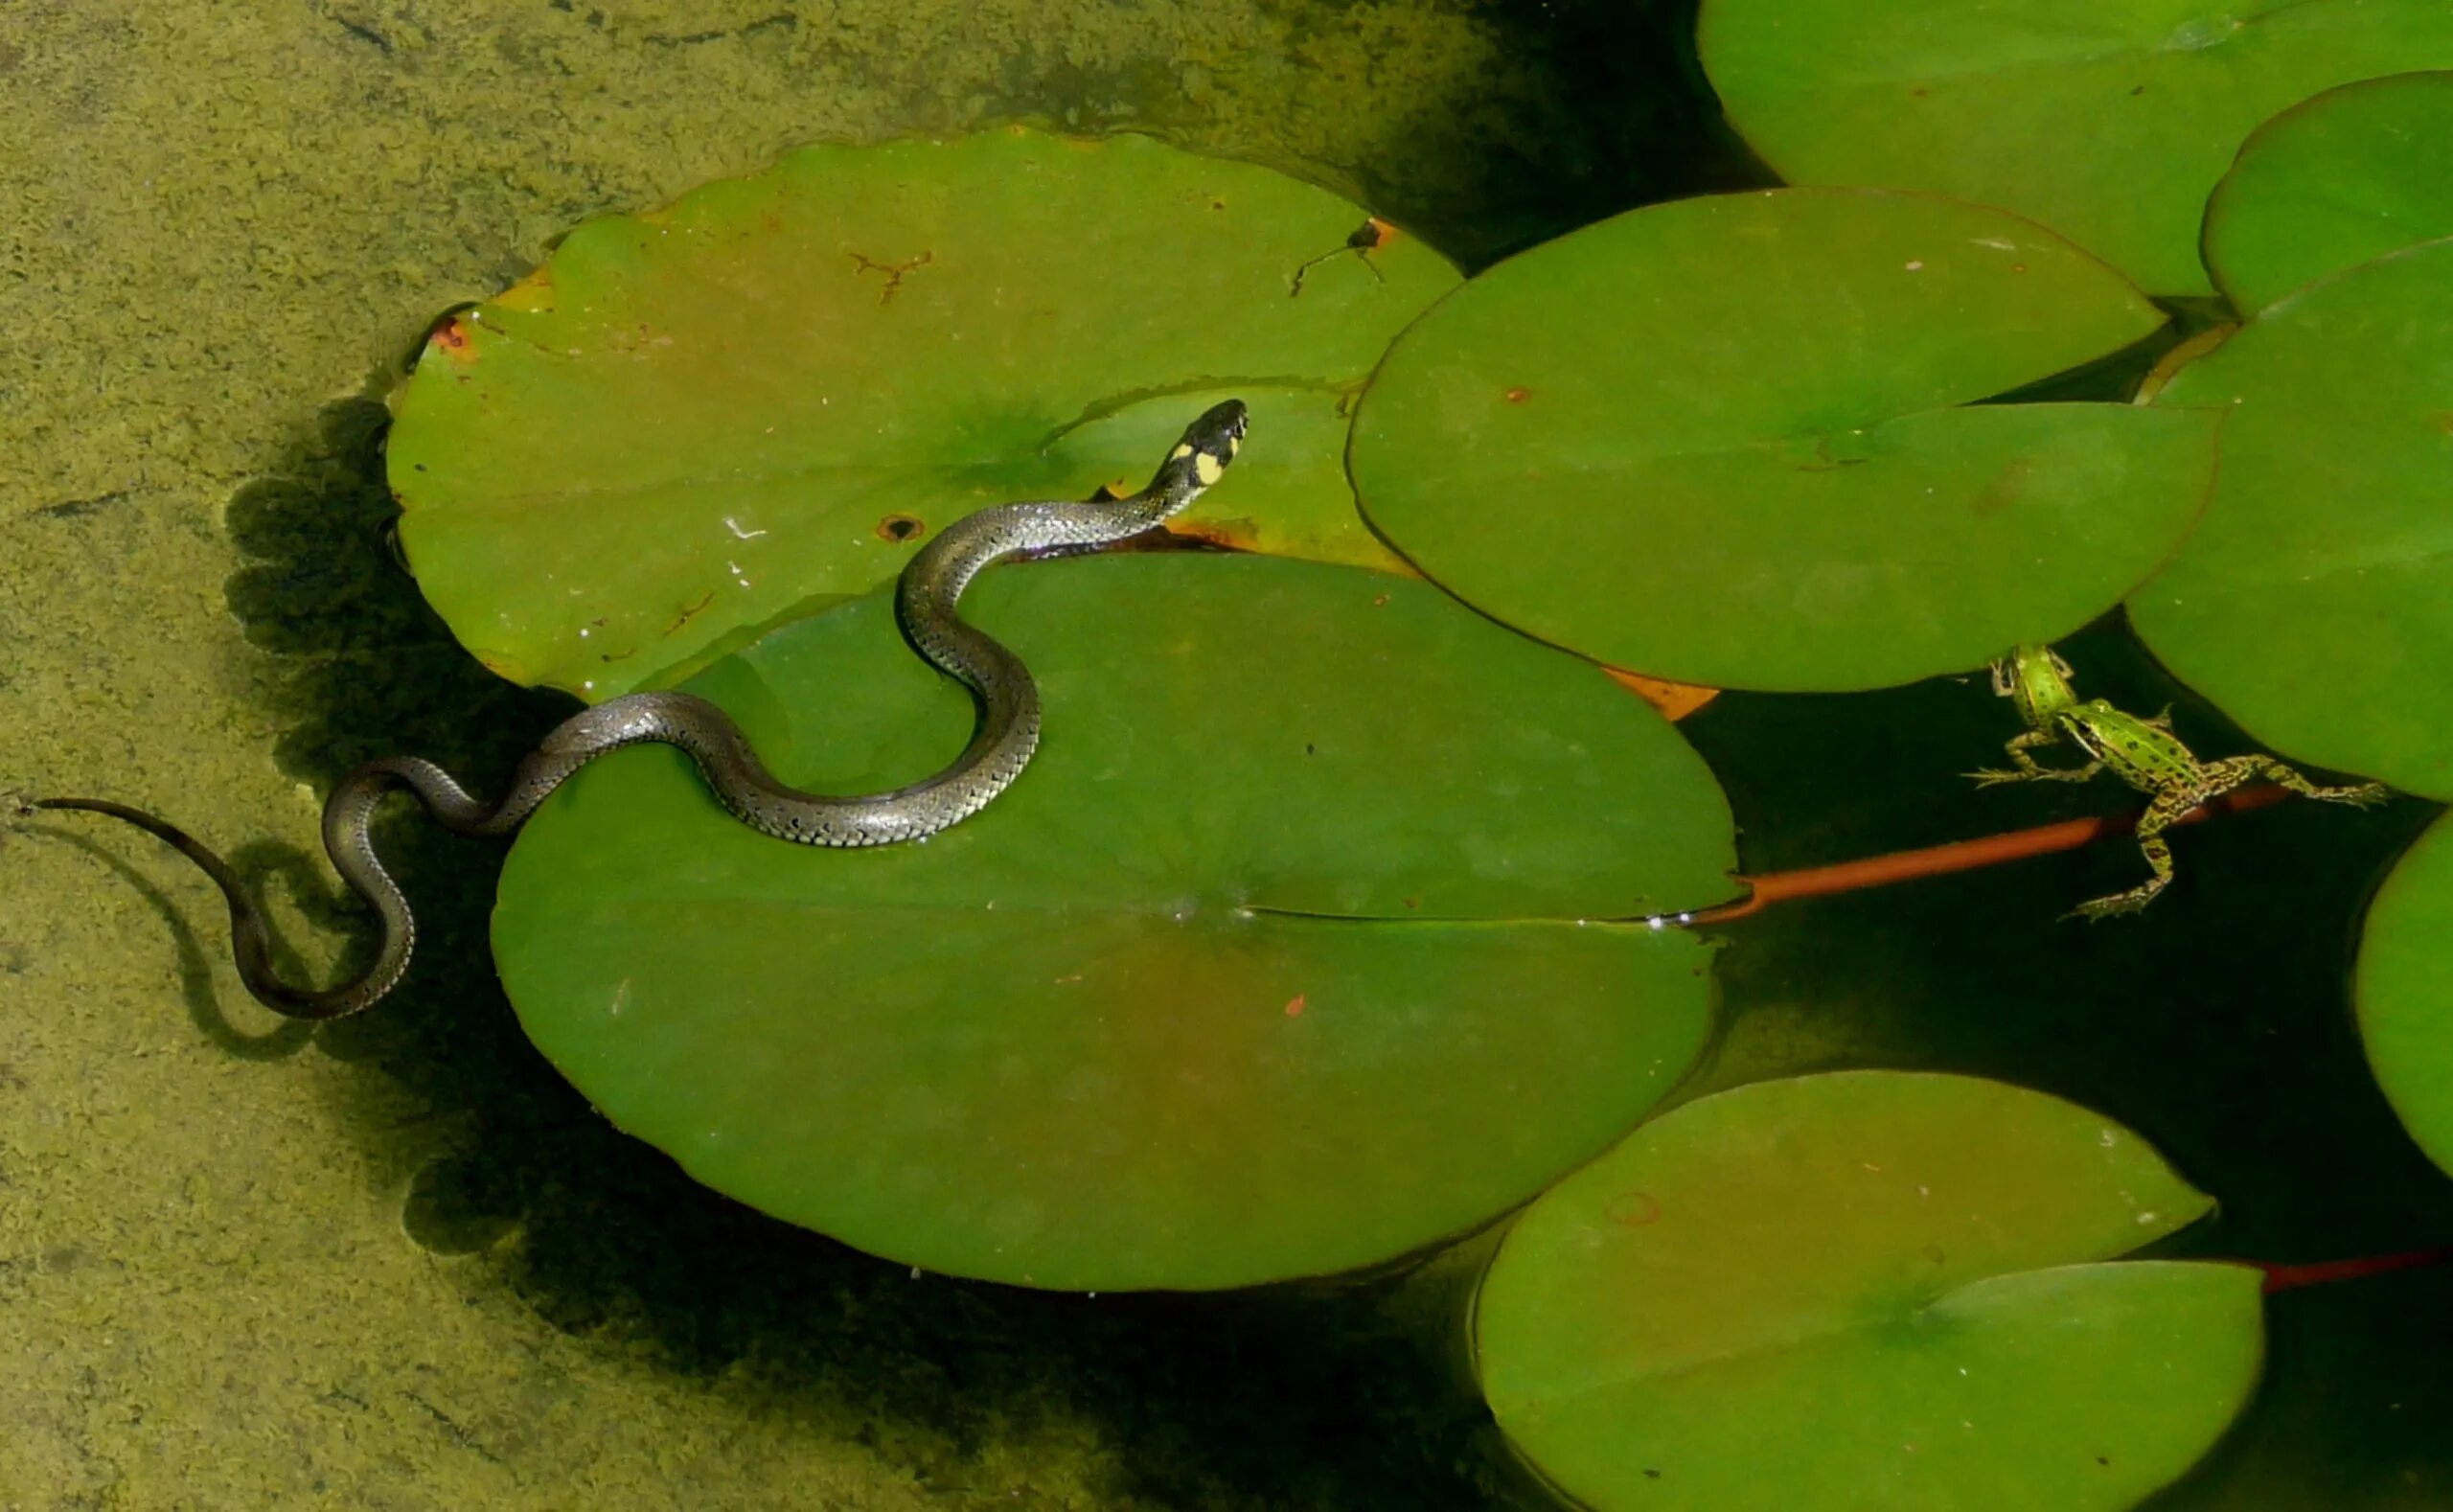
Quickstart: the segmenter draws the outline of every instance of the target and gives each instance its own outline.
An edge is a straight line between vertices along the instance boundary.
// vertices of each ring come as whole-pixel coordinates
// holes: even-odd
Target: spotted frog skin
[[[2246,755],[2211,761],[2199,761],[2170,728],[2168,711],[2149,719],[2123,713],[2102,699],[2079,701],[2070,684],[2071,667],[2047,645],[2022,644],[1991,665],[1994,692],[2012,699],[2027,728],[2005,744],[2012,769],[1983,769],[1967,774],[1982,787],[2015,781],[2087,781],[2105,768],[2151,799],[2134,833],[2153,874],[2146,882],[2123,892],[2080,904],[2068,917],[2100,918],[2143,910],[2170,882],[2174,868],[2164,831],[2197,807],[2260,777],[2305,796],[2362,807],[2383,802],[2390,790],[2378,783],[2327,788],[2314,783],[2287,765],[2265,755]],[[2090,759],[2080,767],[2047,767],[2034,761],[2031,750],[2065,741]]]

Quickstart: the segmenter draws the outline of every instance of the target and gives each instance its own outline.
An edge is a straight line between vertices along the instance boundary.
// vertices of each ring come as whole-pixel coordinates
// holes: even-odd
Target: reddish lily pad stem
[[[2381,1255],[2300,1264],[2249,1261],[2266,1273],[2262,1291],[2266,1294],[2311,1286],[2356,1279],[2401,1271],[2441,1265],[2453,1260],[2453,1248],[2436,1248]]]
[[[2139,817],[2136,813],[2065,821],[2029,829],[1823,866],[1739,879],[1750,890],[1743,900],[1694,913],[1685,923],[1718,924],[1748,916],[1776,902],[1856,890],[1962,871],[2075,848],[2098,839],[2132,834]],[[2235,791],[2189,813],[2179,823],[2195,823],[2217,812],[2240,812],[2269,806],[2286,795],[2273,785],[2258,785]]]

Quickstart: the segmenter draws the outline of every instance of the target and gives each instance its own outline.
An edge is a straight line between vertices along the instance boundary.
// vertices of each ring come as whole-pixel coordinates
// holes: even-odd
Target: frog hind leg
[[[2123,892],[2081,904],[2063,917],[2094,920],[2142,910],[2170,883],[2174,870],[2170,848],[2162,833],[2192,810],[2262,775],[2267,757],[2235,757],[2201,765],[2197,781],[2165,790],[2152,800],[2136,827],[2135,836],[2153,874],[2148,881]]]
[[[2390,790],[2380,782],[2334,787],[2319,785],[2278,760],[2260,757],[2252,759],[2260,763],[2260,775],[2296,793],[2325,801],[2344,803],[2362,808],[2385,802],[2390,795]]]
[[[2049,767],[2035,762],[2028,752],[2029,747],[2052,743],[2056,738],[2054,731],[2030,729],[2006,742],[2005,748],[2016,770],[2004,770],[1985,768],[1964,774],[1976,782],[1980,788],[2006,782],[2041,780],[2076,782],[2091,779],[2101,767],[2101,761],[2090,761],[2085,766],[2074,768]]]

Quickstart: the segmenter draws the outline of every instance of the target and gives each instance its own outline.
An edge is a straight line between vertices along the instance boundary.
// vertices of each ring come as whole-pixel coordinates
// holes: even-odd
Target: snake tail
[[[111,816],[146,831],[174,848],[205,873],[223,894],[230,915],[235,963],[243,984],[260,1002],[287,1017],[315,1019],[342,1017],[366,1005],[355,999],[350,989],[372,983],[376,974],[329,993],[296,989],[281,981],[272,965],[269,931],[233,868],[222,858],[182,829],[151,813],[107,800],[74,797],[48,797],[26,800],[25,809],[89,812]]]

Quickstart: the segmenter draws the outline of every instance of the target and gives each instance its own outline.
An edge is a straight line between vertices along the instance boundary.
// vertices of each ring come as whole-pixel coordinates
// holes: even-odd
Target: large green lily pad
[[[1979,665],[2015,641],[2055,638],[2107,609],[2166,555],[2193,518],[2211,473],[2213,417],[2096,403],[1973,404],[2126,347],[2161,327],[2162,315],[2119,274],[2041,228],[2001,212],[1915,194],[1804,189],[1698,198],[1634,211],[1541,246],[1478,276],[1400,336],[1360,404],[1349,465],[1369,517],[1416,565],[1476,606],[1524,630],[1617,666],[1684,683],[1779,691],[1838,691],[1895,684]]]
[[[2434,242],[2388,256],[2304,287],[2266,308],[2212,353],[2180,371],[2154,402],[2225,412],[2218,484],[2203,522],[2172,563],[2130,599],[2130,619],[2158,656],[2263,744],[2287,756],[2379,779],[2415,793],[2453,799],[2453,242]]]
[[[528,280],[440,327],[396,399],[388,474],[403,507],[399,534],[424,592],[465,645],[504,676],[601,699],[672,678],[730,637],[889,581],[928,534],[979,506],[1019,497],[1085,497],[1103,484],[1140,489],[1185,423],[1229,390],[1253,405],[1255,439],[1222,519],[1261,546],[1367,565],[1387,560],[1357,518],[1340,473],[1341,405],[1403,324],[1456,280],[1446,262],[1406,236],[1349,248],[1364,213],[1335,195],[1256,166],[1200,157],[1136,136],[1087,142],[1003,129],[959,141],[805,149],[757,176],[708,184],[660,211],[583,223]]]
[[[2327,92],[2275,117],[2252,135],[2208,204],[2204,243],[2207,264],[2235,307],[2252,312],[2310,281],[2410,245],[2453,236],[2453,73],[2420,73],[2363,81]]]
[[[931,1270],[1058,1289],[1216,1288],[1370,1265],[1489,1220],[1616,1137],[1677,1078],[1702,1041],[1708,1015],[1708,950],[1681,930],[1593,922],[1698,906],[1731,892],[1731,820],[1711,775],[1666,721],[1587,664],[1511,635],[1418,582],[1278,558],[1176,554],[1037,564],[987,574],[964,607],[1035,669],[1047,701],[1046,744],[1016,787],[978,816],[922,844],[869,852],[817,851],[758,836],[722,814],[677,753],[659,747],[615,753],[587,767],[526,827],[506,867],[493,933],[503,980],[530,1036],[599,1108],[722,1192],[869,1250]],[[963,745],[969,700],[909,654],[880,594],[783,629],[689,684],[730,709],[785,780],[832,791],[875,791],[927,775]]]
[[[1474,1341],[1481,1379],[1499,1424],[1524,1458],[1580,1505],[1600,1509],[1778,1507],[2081,1509],[2125,1507],[2180,1475],[2221,1432],[2253,1389],[2261,1355],[2260,1272],[2244,1265],[2107,1261],[2189,1225],[2212,1206],[2131,1132],[2085,1110],[2017,1087],[1955,1076],[1857,1071],[1749,1086],[1678,1108],[1546,1194],[1513,1226],[1492,1263],[1478,1298]]]
[[[2453,10],[2438,0],[1705,0],[1699,22],[1702,60],[1735,126],[1777,172],[1794,183],[1891,185],[1927,189],[2022,212],[2101,255],[2157,294],[2204,294],[2212,289],[2197,253],[2206,200],[2248,134],[2266,118],[2329,86],[2409,69],[2453,66]]]
[[[2440,1165],[2453,1172],[2453,823],[2441,816],[2396,866],[2373,902],[2364,923],[2355,976],[2355,997],[2361,1032],[2375,1078],[2415,1141]]]

